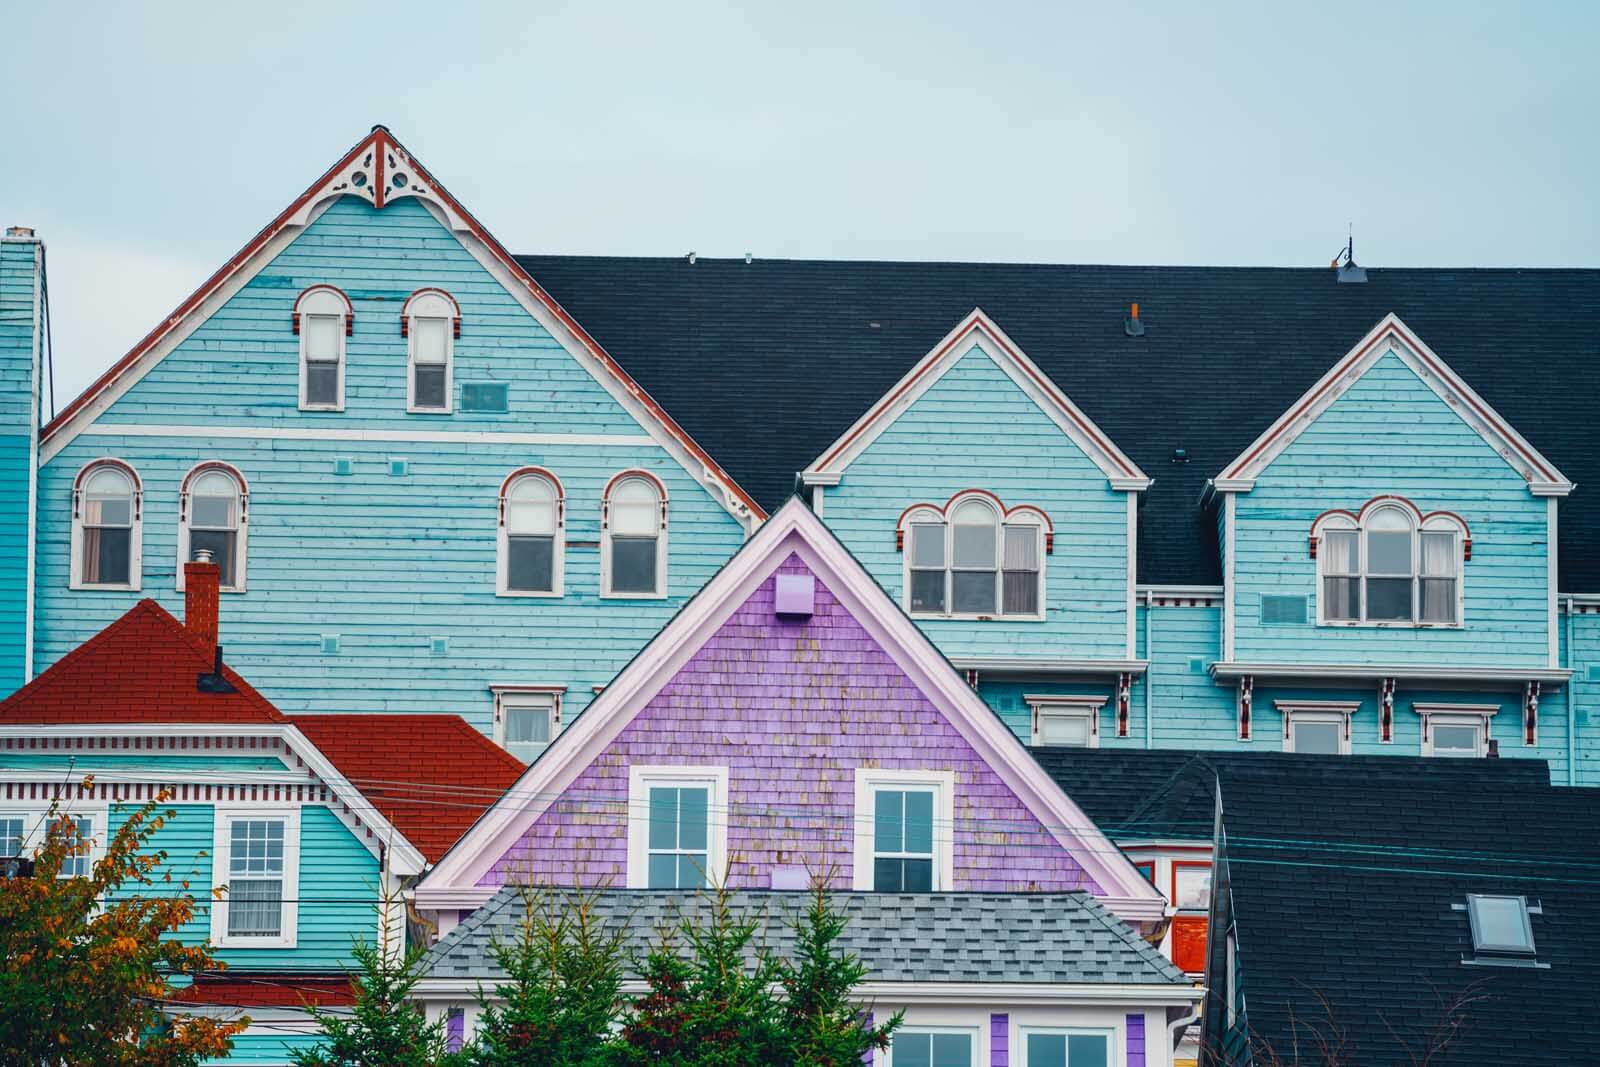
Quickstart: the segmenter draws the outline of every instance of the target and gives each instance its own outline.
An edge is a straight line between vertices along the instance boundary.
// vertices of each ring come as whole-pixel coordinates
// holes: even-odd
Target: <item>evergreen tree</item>
[[[301,1067],[434,1067],[444,1054],[445,1037],[443,1023],[427,1024],[421,1009],[407,998],[422,976],[419,966],[423,953],[419,947],[403,953],[389,951],[387,923],[381,945],[358,940],[351,951],[360,970],[350,978],[357,1000],[349,1016],[336,1016],[313,1007],[308,1009],[321,1026],[322,1040],[317,1048],[295,1050],[295,1063]]]
[[[880,1026],[873,1026],[868,1015],[852,999],[852,991],[868,971],[857,956],[838,953],[834,947],[849,922],[842,912],[831,907],[823,879],[817,879],[804,917],[795,926],[794,959],[784,961],[778,972],[784,995],[782,1022],[787,1062],[803,1067],[859,1067],[869,1049],[887,1049],[891,1034],[899,1027],[903,1014],[897,1014]]]
[[[695,1050],[687,1045],[692,1026],[692,1010],[689,1001],[689,984],[694,971],[678,953],[675,930],[665,927],[646,957],[642,970],[647,992],[634,1002],[618,1038],[610,1050],[609,1063],[617,1067],[691,1067],[698,1062]]]
[[[524,895],[525,913],[516,942],[494,946],[494,955],[507,978],[495,987],[496,1002],[483,998],[477,1040],[463,1058],[474,1067],[600,1067],[605,1061],[613,1023],[622,1011],[623,930],[605,931],[595,915],[593,895],[579,892],[557,895],[527,888]]]

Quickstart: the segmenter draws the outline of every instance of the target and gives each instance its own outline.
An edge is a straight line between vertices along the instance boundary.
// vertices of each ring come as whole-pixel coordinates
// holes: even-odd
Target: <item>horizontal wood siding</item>
[[[53,752],[6,751],[0,754],[0,767],[10,770],[66,771],[69,767],[80,770],[113,770],[123,773],[138,771],[152,772],[146,781],[159,782],[163,773],[175,776],[202,774],[209,780],[226,782],[229,773],[266,771],[288,773],[283,760],[269,756],[234,758],[215,756],[110,755],[94,751]],[[21,775],[7,775],[14,780]]]
[[[1238,495],[1236,522],[1236,660],[1282,663],[1383,663],[1474,666],[1486,664],[1543,666],[1548,663],[1547,530],[1545,500],[1531,496],[1519,475],[1393,353],[1385,355],[1267,468],[1251,492]],[[1405,495],[1423,511],[1446,510],[1460,514],[1470,526],[1474,557],[1464,565],[1464,627],[1456,628],[1316,626],[1316,562],[1309,557],[1307,538],[1315,516],[1333,507],[1355,511],[1381,493]],[[1266,593],[1307,597],[1307,624],[1262,625],[1261,598]]]
[[[1042,622],[917,619],[946,655],[1088,658],[1124,658],[1127,629],[1127,514],[1124,494],[1110,490],[1104,475],[982,349],[973,349],[933,385],[849,465],[839,486],[825,490],[825,517],[830,526],[892,596],[904,604],[902,555],[895,550],[895,524],[905,508],[920,501],[942,506],[957,491],[982,488],[997,494],[1008,508],[1026,503],[1044,509],[1055,525],[1054,553],[1046,557],[1046,619]]]
[[[0,698],[12,692],[24,682],[25,659],[26,584],[30,502],[28,498],[32,435],[35,429],[34,388],[34,346],[39,314],[35,299],[37,245],[30,242],[0,241]]]
[[[1563,663],[1574,670],[1569,689],[1554,694],[1550,704],[1552,716],[1558,712],[1564,722],[1566,717],[1566,699],[1572,700],[1577,740],[1576,785],[1600,786],[1600,614],[1579,613],[1571,619],[1572,642],[1569,648],[1566,643],[1566,616],[1562,615],[1559,620],[1562,625]],[[1565,776],[1560,776],[1555,781],[1566,782]]]
[[[220,460],[238,467],[250,484],[247,593],[222,596],[221,635],[231,662],[285,712],[450,712],[491,730],[491,682],[567,685],[563,716],[568,722],[743,542],[740,524],[639,425],[414,202],[400,202],[379,212],[348,199],[334,206],[248,286],[40,472],[37,646],[41,670],[148,595],[182,616],[175,584],[179,492],[183,475],[200,460]],[[135,466],[145,486],[142,592],[69,591],[71,482],[85,463],[106,454]],[[551,599],[496,597],[497,500],[504,477],[526,464],[546,467],[562,479],[567,493],[565,596]],[[511,386],[508,414],[405,415],[406,350],[398,319],[403,297],[423,285],[444,286],[462,302],[463,324],[456,351],[456,381],[499,379]],[[660,476],[669,494],[667,599],[600,599],[600,494],[611,476],[633,467]],[[348,291],[357,309],[345,413],[297,411],[298,348],[289,326],[295,294],[314,283],[335,283]],[[207,436],[208,427],[438,431],[474,430],[565,435],[619,434],[641,443],[375,442]],[[122,422],[195,426],[195,435],[156,437],[117,433]],[[338,635],[338,652],[324,654],[322,635]],[[391,459],[405,459],[404,474],[394,474]]]
[[[324,805],[304,805],[301,809],[297,942],[295,949],[220,948],[216,954],[234,972],[254,970],[338,971],[350,966],[352,938],[374,939],[379,900],[377,860]],[[180,882],[187,878],[196,901],[195,918],[179,932],[182,940],[196,944],[209,938],[210,888],[228,878],[213,868],[215,809],[210,805],[176,804],[163,808],[177,813],[150,839],[149,849],[165,851],[172,881],[125,889],[123,895],[185,892]],[[113,806],[110,824],[120,826],[135,806]]]
[[[276,1024],[266,1023],[253,1026],[249,1031],[234,1038],[231,1054],[226,1058],[203,1060],[205,1065],[227,1065],[231,1067],[278,1067],[293,1063],[295,1050],[309,1050],[320,1044],[320,1038],[314,1035],[288,1032],[273,1029]]]
[[[1136,680],[1131,693],[1132,711],[1142,719],[1146,686],[1152,686],[1153,747],[1211,749],[1237,745],[1233,690],[1214,683],[1207,670],[1220,656],[1221,607],[1155,607],[1151,610],[1149,665],[1146,677]],[[1145,740],[1136,729],[1129,741],[1142,746]],[[1146,609],[1141,606],[1141,642],[1144,629],[1142,615]]]

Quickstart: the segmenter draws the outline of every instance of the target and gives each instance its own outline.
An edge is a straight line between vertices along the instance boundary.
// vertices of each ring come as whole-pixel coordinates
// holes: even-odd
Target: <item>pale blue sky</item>
[[[34,225],[49,245],[59,388],[64,401],[123,352],[377,121],[384,123],[514,251],[1085,262],[1282,265],[1327,263],[1354,222],[1358,259],[1368,265],[1600,265],[1600,3],[1102,4],[462,4],[392,3],[146,5],[38,4],[11,7],[0,62],[5,151],[0,154],[0,224]]]

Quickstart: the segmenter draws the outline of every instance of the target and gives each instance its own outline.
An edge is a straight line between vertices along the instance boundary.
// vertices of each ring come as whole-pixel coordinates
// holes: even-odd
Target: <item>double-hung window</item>
[[[1111,1067],[1118,1062],[1113,1056],[1113,1033],[1109,1031],[1025,1028],[1022,1035],[1024,1056],[1022,1067]]]
[[[196,558],[197,552],[206,551],[220,568],[220,588],[241,593],[245,587],[245,555],[248,518],[248,491],[242,475],[233,468],[220,463],[210,462],[199,465],[188,473],[180,490],[177,581],[177,589],[184,590],[184,563]]]
[[[1417,702],[1413,704],[1413,709],[1422,719],[1422,754],[1426,756],[1461,758],[1477,758],[1487,755],[1490,722],[1499,709],[1498,705],[1434,704]]]
[[[1351,752],[1351,716],[1361,707],[1357,701],[1337,701],[1282,699],[1275,702],[1284,717],[1284,750],[1295,753],[1345,755]]]
[[[68,815],[63,817],[68,850],[58,874],[58,878],[88,877],[93,870],[94,822],[93,817]]]
[[[975,1067],[974,1035],[970,1030],[926,1029],[915,1027],[903,1027],[895,1032],[891,1039],[890,1061],[893,1067]]]
[[[340,411],[344,409],[346,342],[353,325],[353,308],[343,292],[331,286],[315,286],[302,292],[295,304],[293,319],[300,343],[299,408],[308,411]]]
[[[1025,695],[1024,700],[1032,709],[1033,726],[1031,743],[1036,746],[1098,747],[1099,739],[1098,720],[1100,710],[1109,698],[1102,696],[1055,695]]]
[[[563,686],[534,686],[492,685],[495,698],[495,740],[513,756],[525,763],[531,763],[544,751],[560,729],[560,712]]]
[[[854,888],[882,892],[915,892],[950,891],[953,878],[953,773],[945,771],[900,771],[859,768],[856,773],[856,826]]]
[[[81,470],[74,489],[70,586],[76,589],[102,589],[139,590],[141,582],[142,488],[136,472],[123,462],[108,459],[94,461]]]
[[[498,580],[498,594],[506,596],[561,596],[563,586],[565,508],[563,487],[552,473],[538,468],[525,468],[512,474],[502,486],[500,501]]]
[[[725,875],[727,816],[727,771],[726,767],[636,766],[630,767],[628,884],[629,888],[700,889],[721,881]]]
[[[659,597],[665,595],[666,571],[666,490],[656,478],[643,472],[625,472],[612,479],[602,499],[602,594],[615,597]]]
[[[1364,507],[1358,516],[1343,511],[1327,512],[1314,523],[1312,541],[1319,559],[1320,583],[1319,619],[1324,623],[1451,626],[1461,623],[1461,568],[1469,544],[1465,525],[1454,514],[1438,512],[1423,517],[1409,501],[1381,496]]]
[[[1042,615],[1043,557],[1050,535],[1042,512],[1028,506],[1004,512],[988,493],[959,495],[943,509],[921,504],[906,511],[898,532],[906,558],[907,609],[913,614],[939,616],[1038,618]]]
[[[61,879],[88,877],[93,871],[96,858],[100,854],[95,836],[97,816],[70,811],[36,810],[0,812],[0,878],[6,875],[6,860],[32,859],[43,847],[53,824],[64,837],[65,851],[56,876]]]
[[[407,301],[402,312],[402,329],[409,339],[408,412],[447,414],[452,410],[453,343],[460,331],[460,311],[455,301],[449,294],[437,289],[425,289],[415,292]]]
[[[212,910],[212,938],[220,946],[294,947],[296,934],[299,853],[299,809],[218,809],[216,815],[216,842],[215,863],[218,882],[227,888]]]

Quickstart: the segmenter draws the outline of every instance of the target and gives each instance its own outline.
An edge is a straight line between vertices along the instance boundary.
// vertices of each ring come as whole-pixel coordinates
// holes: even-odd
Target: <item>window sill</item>
[[[139,584],[105,584],[69,583],[69,589],[73,591],[102,592],[139,592],[143,587]]]
[[[409,406],[406,409],[407,414],[441,416],[449,416],[453,414],[453,409],[418,408]]]
[[[561,599],[564,595],[562,590],[544,591],[536,591],[499,589],[495,592],[497,597],[516,599],[526,598],[531,599]]]
[[[1390,629],[1415,630],[1465,630],[1463,623],[1433,623],[1389,621],[1332,620],[1320,620],[1315,624],[1320,628]]]
[[[241,949],[292,949],[297,947],[297,938],[291,934],[273,937],[253,937],[233,935],[218,938],[215,943],[217,948],[230,950]]]
[[[1035,623],[1047,621],[1044,615],[1016,615],[937,613],[922,612],[907,609],[907,614],[914,619],[992,622],[1012,622]]]
[[[665,600],[669,595],[665,593],[621,592],[602,591],[599,595],[599,599],[614,600]]]
[[[344,405],[313,405],[301,404],[297,410],[308,413],[342,413],[344,410]]]

